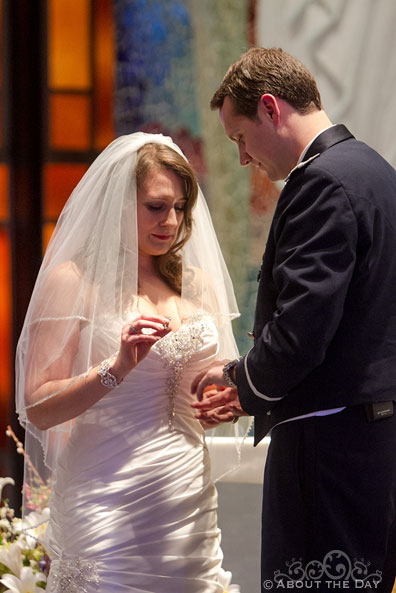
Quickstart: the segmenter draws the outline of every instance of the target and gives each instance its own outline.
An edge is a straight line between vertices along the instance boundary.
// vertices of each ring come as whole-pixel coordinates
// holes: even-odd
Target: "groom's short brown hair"
[[[262,94],[269,93],[286,101],[299,112],[304,113],[316,108],[320,110],[322,108],[321,99],[315,80],[307,68],[297,59],[280,48],[267,48],[256,47],[250,49],[240,57],[240,59],[229,67],[220,86],[211,99],[210,105],[212,110],[221,109],[226,95],[231,99],[236,113],[252,119],[256,117],[258,103]]]

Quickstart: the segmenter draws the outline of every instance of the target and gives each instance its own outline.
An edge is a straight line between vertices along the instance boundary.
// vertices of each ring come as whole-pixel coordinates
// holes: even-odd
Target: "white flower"
[[[0,508],[0,518],[3,519],[9,518],[13,518],[14,514],[14,510],[10,508],[9,508],[7,504],[3,504],[5,505]]]
[[[0,581],[5,587],[8,587],[4,593],[42,593],[43,589],[35,585],[40,581],[46,581],[46,578],[44,574],[39,572],[34,574],[31,567],[22,567],[20,574],[20,578],[10,574],[4,574]]]
[[[231,584],[232,577],[232,573],[221,568],[219,573],[218,575],[218,579],[219,583],[223,586],[223,593],[240,593],[240,586],[235,584]]]
[[[17,576],[20,577],[20,571],[22,567],[22,559],[21,548],[18,543],[12,543],[8,548],[0,547],[0,562],[2,563]]]
[[[0,530],[9,531],[10,529],[10,523],[7,518],[3,518],[1,519],[0,520]]]
[[[23,520],[14,521],[16,531],[20,534],[19,541],[23,542],[25,547],[28,549],[34,549],[38,542],[43,542],[50,512],[48,507],[40,511],[34,511],[28,514]]]

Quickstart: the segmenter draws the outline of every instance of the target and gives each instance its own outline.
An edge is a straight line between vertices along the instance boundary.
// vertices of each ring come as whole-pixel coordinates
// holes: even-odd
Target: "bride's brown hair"
[[[189,163],[178,153],[166,145],[155,143],[147,143],[138,150],[136,170],[136,179],[137,187],[141,187],[148,175],[162,169],[171,170],[182,180],[187,200],[185,204],[182,221],[178,233],[177,239],[170,249],[166,254],[155,257],[155,265],[160,276],[172,289],[181,295],[182,271],[181,257],[178,252],[191,236],[193,219],[192,212],[197,199],[198,191],[198,183],[195,173]]]

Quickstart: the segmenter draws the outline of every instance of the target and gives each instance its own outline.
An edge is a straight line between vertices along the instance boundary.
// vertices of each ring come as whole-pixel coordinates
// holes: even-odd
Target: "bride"
[[[232,287],[213,229],[207,207],[192,169],[178,147],[168,137],[138,133],[118,138],[100,154],[75,189],[62,212],[38,277],[17,349],[17,411],[24,427],[30,456],[24,479],[30,493],[42,487],[31,467],[35,465],[51,485],[50,518],[45,540],[52,559],[47,591],[54,593],[128,592],[151,593],[222,593],[220,582],[222,557],[216,512],[217,496],[211,473],[204,429],[192,413],[190,386],[194,377],[217,359],[232,359],[237,355],[230,322],[238,313]],[[239,454],[240,441],[235,438],[235,464]],[[234,463],[231,459],[224,461],[224,471]],[[232,420],[228,414],[216,420]],[[238,425],[228,424],[235,432]]]

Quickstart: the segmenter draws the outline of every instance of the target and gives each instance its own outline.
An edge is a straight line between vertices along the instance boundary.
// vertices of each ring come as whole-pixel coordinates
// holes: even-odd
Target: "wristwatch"
[[[236,388],[237,387],[236,382],[236,368],[235,368],[238,363],[240,359],[235,359],[225,364],[223,368],[223,376],[224,380],[228,386]]]

